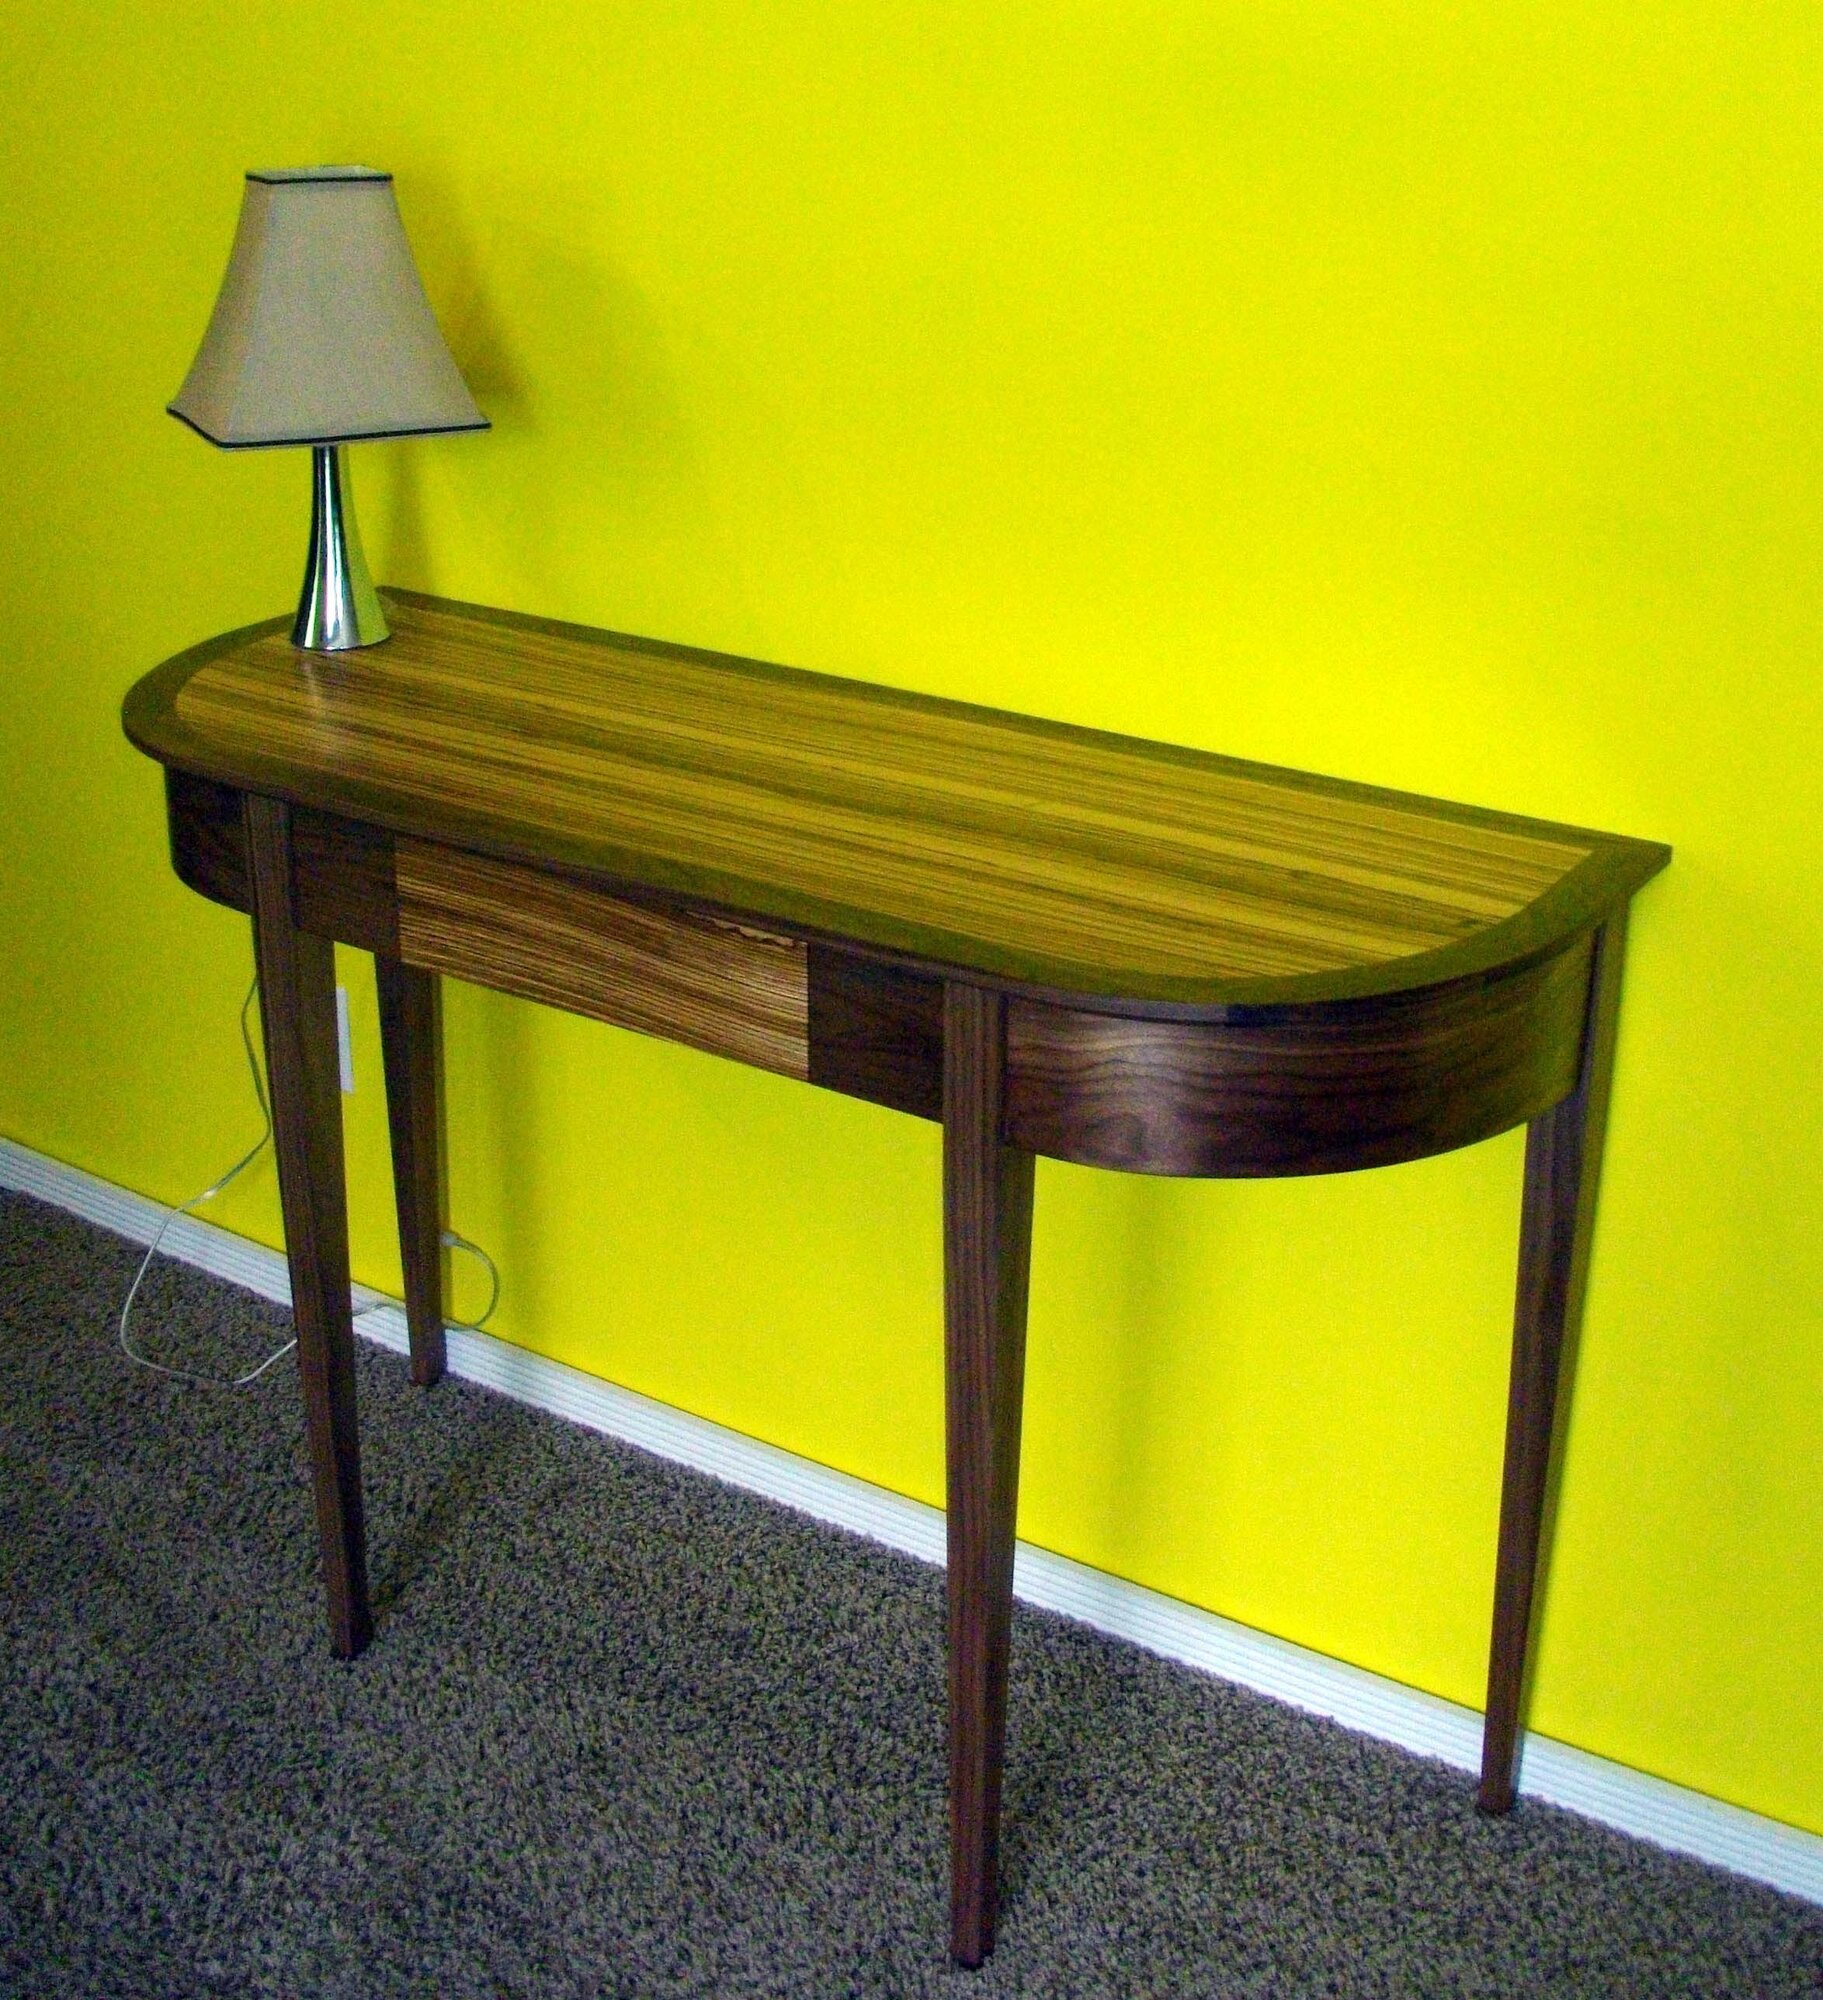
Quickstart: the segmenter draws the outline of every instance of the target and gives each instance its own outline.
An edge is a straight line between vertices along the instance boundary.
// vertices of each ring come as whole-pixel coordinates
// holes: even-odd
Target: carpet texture
[[[194,1996],[807,1996],[1806,1995],[1823,1994],[1823,1911],[1526,1801],[1504,1822],[1477,1819],[1465,1777],[1022,1606],[1016,1613],[1000,1944],[986,1969],[962,1974],[946,1961],[942,1581],[930,1568],[458,1382],[413,1392],[397,1359],[362,1345],[359,1364],[378,1637],[352,1666],[326,1652],[293,1367],[237,1394],[170,1384],[131,1368],[112,1346],[112,1319],[139,1252],[23,1196],[0,1199],[0,1992],[38,2000]],[[289,1315],[197,1273],[165,1267],[143,1293],[145,1341],[213,1371],[245,1367],[288,1333]]]

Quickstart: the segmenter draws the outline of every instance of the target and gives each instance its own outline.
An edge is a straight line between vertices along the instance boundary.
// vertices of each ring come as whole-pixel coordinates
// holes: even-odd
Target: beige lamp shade
[[[419,279],[388,174],[359,166],[249,172],[229,266],[201,347],[169,411],[219,446],[244,447],[317,444],[488,428],[445,344]]]

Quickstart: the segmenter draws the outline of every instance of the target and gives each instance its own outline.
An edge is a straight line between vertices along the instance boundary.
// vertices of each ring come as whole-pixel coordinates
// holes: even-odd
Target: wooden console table
[[[337,656],[295,652],[282,618],[194,647],[141,680],[124,704],[127,735],[166,768],[171,853],[182,880],[253,917],[286,1233],[333,1648],[353,1657],[369,1638],[333,989],[332,940],[372,950],[377,968],[414,1381],[442,1372],[436,979],[445,972],[941,1121],[944,1135],[952,1952],[972,1966],[992,1948],[1034,1156],[1181,1176],[1261,1176],[1342,1171],[1418,1158],[1530,1121],[1480,1806],[1510,1806],[1562,1349],[1578,1313],[1596,1190],[1630,896],[1670,858],[1666,848],[706,653],[392,591],[390,643]]]

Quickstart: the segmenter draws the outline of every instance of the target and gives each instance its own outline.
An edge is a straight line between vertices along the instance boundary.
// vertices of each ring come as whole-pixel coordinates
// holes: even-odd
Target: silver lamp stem
[[[369,575],[355,515],[344,448],[336,445],[313,445],[312,528],[304,584],[290,641],[301,650],[340,651],[372,645],[387,639],[391,634]]]

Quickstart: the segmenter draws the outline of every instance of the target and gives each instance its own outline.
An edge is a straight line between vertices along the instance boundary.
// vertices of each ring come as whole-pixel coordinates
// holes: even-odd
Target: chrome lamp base
[[[390,638],[390,631],[368,571],[356,521],[344,447],[337,445],[312,446],[312,520],[310,545],[301,597],[290,640],[299,649],[330,652],[370,646]]]

